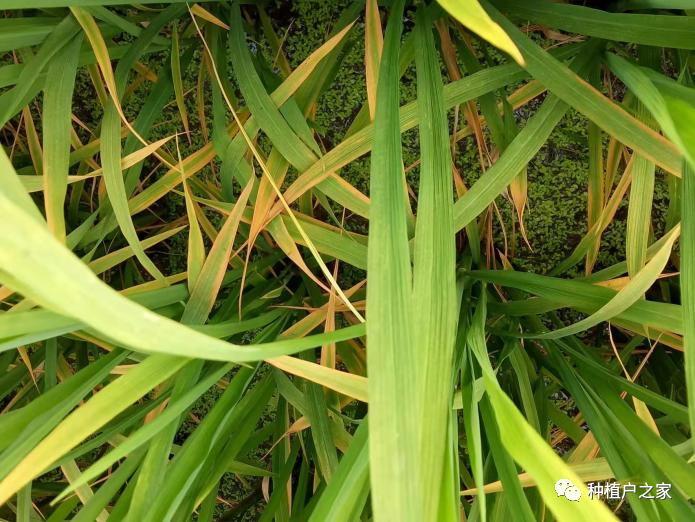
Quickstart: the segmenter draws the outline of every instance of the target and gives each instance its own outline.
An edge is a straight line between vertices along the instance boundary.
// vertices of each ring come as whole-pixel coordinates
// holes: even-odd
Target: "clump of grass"
[[[299,3],[294,12],[330,18],[325,33],[292,19],[283,5],[225,3],[88,6],[77,0],[26,9],[10,0],[1,23],[0,239],[0,518],[23,520],[441,520],[574,519],[690,519],[695,480],[692,466],[694,269],[692,123],[695,119],[690,60],[695,22],[669,3],[642,2],[608,11],[552,2],[391,2]],[[671,499],[650,501],[628,495],[622,504],[587,500],[587,481],[671,484]],[[583,495],[577,504],[556,495],[555,482],[570,479]],[[315,46],[298,37],[304,29]]]

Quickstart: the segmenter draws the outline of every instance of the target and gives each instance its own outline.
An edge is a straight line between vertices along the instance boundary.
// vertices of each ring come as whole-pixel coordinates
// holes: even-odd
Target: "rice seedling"
[[[124,5],[114,0],[0,0],[0,519],[64,521],[275,520],[279,521],[688,520],[695,518],[692,432],[695,425],[695,104],[691,51],[695,49],[695,2],[670,0],[619,1],[599,8],[546,0],[346,1],[319,46],[298,55],[288,54],[291,3],[150,1]],[[533,163],[569,114],[579,114],[586,133],[574,139],[586,166],[581,191],[583,231],[561,261],[543,274],[521,269],[516,247],[532,249]],[[335,91],[353,49],[359,48],[359,103],[341,132],[321,128],[323,99]],[[603,263],[603,240],[622,223],[622,261]],[[363,169],[366,187],[344,175],[351,168]],[[404,154],[404,142],[415,143],[416,160]],[[463,147],[473,151],[474,162],[461,162]]]

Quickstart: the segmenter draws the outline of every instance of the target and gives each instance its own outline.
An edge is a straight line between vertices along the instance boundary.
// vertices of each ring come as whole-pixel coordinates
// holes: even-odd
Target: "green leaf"
[[[371,208],[369,229],[367,306],[369,315],[367,333],[369,345],[380,348],[368,350],[370,411],[369,436],[370,474],[373,507],[376,519],[408,521],[422,520],[423,501],[418,490],[419,462],[419,426],[410,412],[419,400],[412,384],[417,382],[411,318],[411,296],[412,280],[405,207],[406,199],[398,118],[399,90],[398,52],[402,29],[403,0],[398,0],[392,7],[385,35],[377,92],[373,150],[371,158],[370,183]]]
[[[681,244],[681,286],[683,309],[684,339],[685,372],[691,433],[695,433],[695,256],[695,210],[692,205],[685,203],[682,209],[682,218],[683,234]],[[683,182],[683,194],[684,202],[695,200],[695,169],[689,162],[684,161]]]
[[[515,288],[543,297],[550,302],[550,309],[571,307],[583,312],[593,314],[612,300],[617,294],[615,290],[595,285],[579,280],[553,278],[534,274],[509,271],[471,271],[471,276],[477,279]],[[614,317],[660,331],[670,331],[678,334],[682,333],[684,328],[679,305],[643,300],[637,300],[628,308]],[[529,300],[518,303],[519,307],[510,305],[509,309],[500,308],[511,315],[544,313],[549,303],[536,300]]]
[[[172,30],[171,57],[171,66],[173,85],[175,94],[176,104],[178,108],[184,130],[190,141],[190,132],[187,111],[184,96],[179,45],[178,24],[175,24]]]
[[[79,28],[71,16],[67,16],[57,24],[46,39],[41,47],[21,71],[16,80],[16,84],[14,88],[0,95],[0,122],[2,126],[19,112],[42,89],[41,75],[55,55],[63,47],[69,43],[77,33]]]
[[[420,392],[421,441],[420,460],[420,490],[424,503],[424,518],[435,519],[440,508],[448,512],[456,511],[456,507],[439,506],[439,493],[457,485],[442,483],[445,458],[447,454],[447,432],[441,428],[449,423],[453,357],[457,321],[454,225],[453,216],[453,187],[447,118],[444,107],[443,86],[430,18],[424,9],[419,9],[416,23],[416,62],[418,89],[419,128],[421,159],[419,191],[413,255],[413,271],[411,319],[414,336],[414,348],[417,358],[414,369],[416,378],[413,384]]]
[[[155,279],[163,280],[164,276],[145,253],[136,231],[129,212],[127,195],[125,189],[121,164],[121,132],[120,117],[113,101],[109,101],[105,109],[105,113],[102,121],[101,144],[100,153],[103,171],[102,177],[105,183],[110,203],[124,236],[133,250],[134,254],[144,267]]]
[[[10,51],[18,48],[27,47],[40,44],[51,32],[60,20],[53,17],[37,17],[20,17],[0,19],[0,52]]]
[[[666,14],[630,14],[594,9],[586,6],[555,3],[545,0],[491,0],[503,12],[511,14],[513,18],[559,29],[565,31],[613,41],[629,42],[658,47],[689,49],[695,49],[695,21],[692,17]],[[630,7],[641,2],[632,0],[626,4]],[[675,5],[669,9],[678,9]],[[695,2],[690,7],[695,7]]]
[[[692,141],[693,134],[692,123],[695,119],[695,110],[692,106],[692,99],[684,99],[683,96],[693,96],[694,91],[671,82],[662,80],[663,93],[651,80],[645,69],[632,64],[626,60],[613,54],[607,54],[607,61],[610,67],[626,85],[630,88],[649,111],[661,127],[665,134],[675,143],[691,164],[695,166],[695,147]]]

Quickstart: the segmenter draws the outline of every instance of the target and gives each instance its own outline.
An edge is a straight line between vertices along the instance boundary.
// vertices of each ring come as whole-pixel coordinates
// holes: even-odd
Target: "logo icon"
[[[558,496],[565,496],[568,500],[573,501],[578,501],[581,496],[581,490],[573,485],[572,481],[565,479],[561,479],[556,482],[555,486],[555,490]]]
[[[564,495],[568,500],[573,501],[578,501],[581,496],[581,490],[577,487],[571,486],[565,489],[565,495]]]

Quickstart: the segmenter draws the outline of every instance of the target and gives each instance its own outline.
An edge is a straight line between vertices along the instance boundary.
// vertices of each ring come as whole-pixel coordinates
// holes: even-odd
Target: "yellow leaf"
[[[363,402],[367,402],[367,379],[364,377],[337,370],[299,359],[294,357],[284,356],[268,359],[265,361],[277,368],[292,374],[296,375]]]
[[[525,63],[523,56],[511,39],[506,33],[497,23],[492,20],[477,0],[438,0],[439,4],[452,16],[467,28],[496,47],[510,55],[516,62],[523,66]]]
[[[205,9],[198,4],[196,4],[191,8],[191,12],[197,16],[205,20],[226,30],[230,30],[230,26],[225,23]]]

